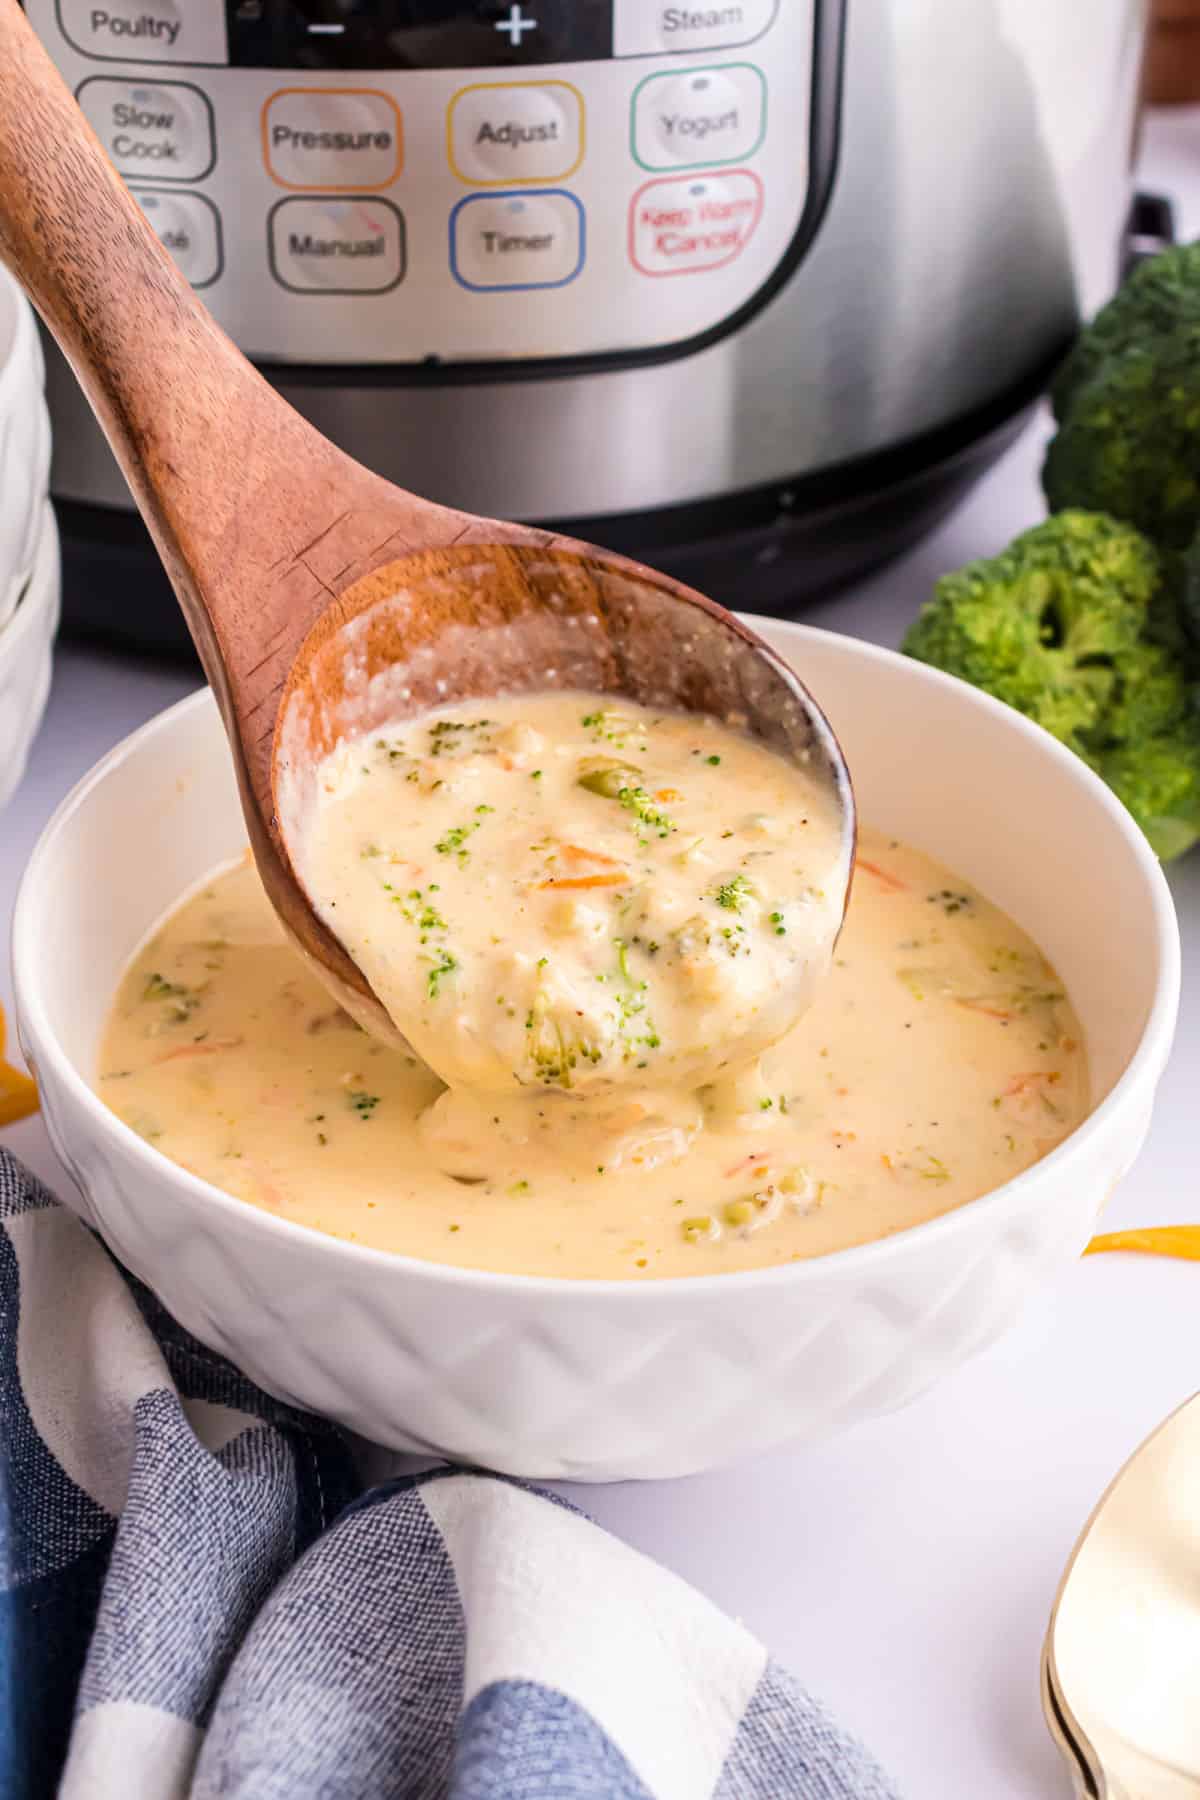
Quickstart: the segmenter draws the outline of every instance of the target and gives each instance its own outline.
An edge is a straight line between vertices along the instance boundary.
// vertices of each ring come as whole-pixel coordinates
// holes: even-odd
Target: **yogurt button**
[[[76,94],[81,107],[119,172],[166,181],[191,181],[209,174],[215,160],[213,113],[207,98],[198,88],[186,83],[151,83],[95,77],[84,82]]]
[[[263,108],[263,138],[268,171],[279,184],[290,187],[327,189],[339,191],[388,186],[399,176],[402,162],[402,117],[389,95],[372,89],[318,90],[292,88],[273,94]]]
[[[614,0],[614,54],[619,57],[714,50],[747,44],[762,36],[774,23],[780,0],[738,0],[724,5],[717,0],[691,0],[691,4],[667,4],[660,0]]]
[[[560,286],[574,279],[584,264],[584,209],[574,197],[561,191],[472,197],[460,202],[451,216],[451,270],[461,285],[478,290],[517,289]]]
[[[63,33],[76,49],[90,58],[122,61],[222,64],[228,63],[225,0],[108,0],[100,5],[91,0],[58,0],[58,13]]]
[[[720,68],[696,69],[680,74],[660,74],[648,77],[636,90],[633,105],[633,142],[636,159],[645,167],[707,166],[742,161],[759,148],[765,129],[766,82],[761,72],[751,64],[735,64]]]
[[[210,201],[200,195],[135,189],[134,195],[161,242],[194,289],[210,286],[222,272],[223,262],[219,215]]]
[[[298,293],[383,293],[399,285],[406,267],[405,221],[400,211],[389,202],[375,197],[348,196],[339,198],[291,198],[277,202],[269,217],[269,254],[272,273],[281,286]]]
[[[539,83],[499,83],[475,85],[462,90],[451,100],[448,118],[450,164],[461,180],[479,185],[506,186],[516,182],[547,182],[566,178],[581,162],[584,144],[584,106],[579,90],[565,82],[554,81]]]

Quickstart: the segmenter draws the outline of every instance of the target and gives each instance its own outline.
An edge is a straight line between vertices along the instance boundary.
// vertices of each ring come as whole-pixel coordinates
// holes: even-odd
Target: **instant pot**
[[[486,514],[546,523],[652,561],[731,603],[782,611],[909,544],[944,512],[1014,435],[1080,319],[1114,288],[1126,223],[1145,22],[1136,0],[629,0],[26,0],[28,13],[167,249],[231,336],[299,410],[366,465],[437,500]],[[66,544],[68,618],[77,628],[158,647],[182,640],[182,625],[119,473],[69,372],[54,353],[49,386],[56,436],[53,482]]]

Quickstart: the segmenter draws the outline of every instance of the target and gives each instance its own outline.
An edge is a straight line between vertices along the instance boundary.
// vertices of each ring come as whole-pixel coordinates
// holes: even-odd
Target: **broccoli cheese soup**
[[[295,862],[316,910],[354,958],[404,1039],[451,1088],[506,1097],[519,1087],[588,1094],[645,1086],[694,1088],[751,1059],[796,1022],[827,972],[844,909],[851,845],[832,792],[804,769],[723,723],[568,692],[513,696],[429,713],[337,747],[320,766]]]
[[[865,830],[847,920],[829,972],[805,1016],[754,1063],[695,1093],[648,1058],[639,1082],[585,1093],[555,1077],[525,1090],[447,1089],[427,1065],[362,1033],[286,944],[249,861],[216,873],[156,930],[124,976],[103,1042],[97,1089],[117,1114],[165,1155],[251,1205],[349,1240],[436,1261],[535,1275],[645,1279],[733,1271],[811,1257],[887,1235],[968,1202],[1036,1162],[1079,1123],[1089,1106],[1085,1053],[1070,1001],[1036,945],[985,897],[919,852]],[[419,897],[404,889],[396,903],[425,982],[457,948],[449,930],[458,849],[482,845],[481,827],[447,855],[434,846]],[[661,925],[639,916],[622,924],[626,969],[610,943],[599,970],[634,995],[648,992]],[[772,911],[800,906],[773,863],[754,873],[755,910],[715,905],[705,924],[764,932]],[[583,848],[638,866],[640,815],[600,789],[596,833]],[[681,910],[699,912],[708,883],[734,881],[738,858],[727,854],[698,877]],[[605,1060],[629,1034],[602,1008],[588,1019]],[[546,759],[518,740],[503,752],[531,785]],[[590,904],[603,889],[539,890],[546,906]],[[600,736],[594,754],[640,762],[648,753]],[[427,905],[448,922],[444,935],[420,922]],[[559,855],[545,879],[577,865]],[[759,842],[743,826],[738,853]],[[407,846],[379,844],[380,857]],[[504,990],[492,1002],[507,1017]]]

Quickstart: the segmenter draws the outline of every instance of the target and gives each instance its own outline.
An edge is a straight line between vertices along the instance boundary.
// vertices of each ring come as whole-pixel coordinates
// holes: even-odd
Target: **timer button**
[[[134,188],[132,192],[160,240],[193,288],[206,288],[217,280],[223,269],[222,237],[219,215],[207,197],[195,194]]]
[[[629,252],[632,263],[641,273],[652,276],[680,275],[719,268],[738,257],[755,230],[762,212],[763,192],[761,181],[749,170],[735,170],[722,175],[651,181],[643,186],[632,199],[629,224]]]
[[[485,186],[508,186],[514,183],[543,183],[567,178],[580,165],[584,150],[584,102],[579,90],[567,82],[549,81],[540,83],[495,83],[474,85],[461,89],[451,100],[448,113],[448,155],[453,172],[464,182]]]
[[[765,34],[776,18],[780,0],[740,0],[735,4],[706,3],[696,0],[689,4],[664,4],[662,0],[614,0],[613,38],[616,57],[715,50],[749,44]]]
[[[748,63],[648,76],[635,91],[632,106],[633,155],[644,168],[706,167],[743,161],[755,152],[763,140],[766,118],[766,81],[760,70]]]
[[[577,277],[585,260],[585,221],[583,208],[575,197],[562,189],[469,197],[459,202],[450,216],[450,249],[452,273],[462,286],[479,291],[510,291],[564,286]]]
[[[147,82],[91,77],[81,85],[76,94],[82,110],[120,173],[168,181],[193,181],[208,175],[215,163],[214,113],[206,96],[192,84]]]
[[[88,58],[126,62],[202,63],[222,65],[228,62],[225,0],[108,0],[108,4],[96,4],[94,0],[58,0],[58,15],[63,34],[74,47]]]
[[[309,294],[381,294],[398,286],[406,270],[406,235],[403,214],[389,202],[376,196],[344,196],[336,198],[288,198],[275,203],[268,220],[270,267],[277,282],[291,292]]]
[[[338,192],[389,186],[400,173],[403,155],[401,114],[389,95],[377,90],[288,88],[274,93],[263,106],[262,126],[265,163],[273,179],[282,186]]]

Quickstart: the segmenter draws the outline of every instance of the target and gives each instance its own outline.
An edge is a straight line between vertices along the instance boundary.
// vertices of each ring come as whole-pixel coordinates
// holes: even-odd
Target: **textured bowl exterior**
[[[826,667],[827,694],[839,669],[860,685],[850,764],[871,765],[869,730],[915,685],[921,696],[915,720],[940,707],[972,743],[993,741],[1013,779],[1079,808],[1126,911],[1136,1009],[1118,1002],[1111,1029],[1097,1014],[1096,1048],[1108,1092],[1089,1121],[1040,1164],[993,1194],[926,1225],[841,1254],[764,1271],[667,1282],[565,1282],[451,1269],[340,1242],[229,1198],[171,1164],[109,1114],[90,1089],[82,1011],[96,1014],[148,917],[132,920],[125,937],[61,970],[45,961],[46,942],[70,942],[88,915],[73,875],[114,839],[131,808],[159,821],[158,862],[173,857],[177,822],[187,818],[204,842],[189,853],[215,861],[208,820],[225,805],[216,716],[208,696],[194,696],[119,748],[60,809],[31,860],[17,907],[14,946],[20,1039],[37,1073],[50,1134],[80,1187],[79,1209],[186,1326],[275,1394],[330,1416],[383,1444],[530,1476],[597,1480],[662,1477],[698,1472],[794,1440],[822,1435],[905,1404],[1001,1333],[1084,1246],[1105,1199],[1140,1150],[1172,1031],[1179,983],[1177,930],[1161,872],[1111,797],[1044,736],[968,690],[880,651],[793,627],[782,644],[805,675],[805,650]],[[159,871],[156,904],[167,901],[177,870]],[[90,916],[116,881],[99,873]],[[1080,916],[1105,904],[1076,893]],[[1112,958],[1102,919],[1097,953]]]
[[[30,748],[41,721],[50,688],[53,643],[59,619],[60,596],[59,546],[56,525],[49,502],[44,500],[36,510],[40,528],[31,575],[26,581],[24,595],[13,617],[0,630],[0,811],[8,803],[23,776]]]
[[[48,492],[51,444],[50,423],[43,392],[44,362],[32,310],[7,273],[0,269],[0,630],[11,618],[31,575],[42,532],[42,508]]]

